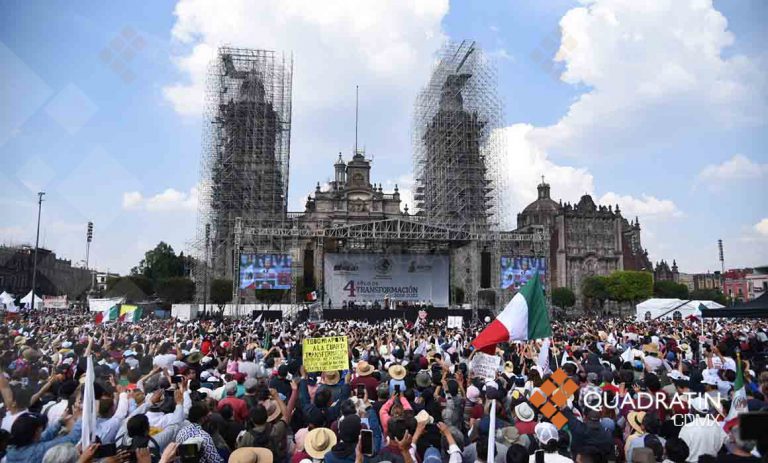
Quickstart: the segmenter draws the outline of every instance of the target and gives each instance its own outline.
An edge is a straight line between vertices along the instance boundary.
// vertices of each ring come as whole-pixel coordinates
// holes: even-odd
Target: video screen
[[[290,254],[241,254],[240,259],[240,289],[275,289],[282,290],[291,289],[292,282],[291,271],[291,266],[292,260]]]
[[[542,287],[546,287],[547,277],[547,263],[545,258],[541,257],[509,257],[501,256],[500,286],[503,288],[517,291],[531,279],[538,271]]]

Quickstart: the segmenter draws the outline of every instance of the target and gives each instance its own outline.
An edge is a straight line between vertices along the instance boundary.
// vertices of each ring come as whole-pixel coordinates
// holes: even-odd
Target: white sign
[[[67,297],[66,295],[60,296],[47,296],[43,295],[43,301],[44,307],[48,309],[68,309],[68,304]]]
[[[371,254],[326,254],[324,266],[324,281],[327,294],[336,307],[346,301],[359,302],[378,301],[383,305],[385,297],[392,301],[430,302],[437,307],[447,307],[449,300],[449,255],[433,255],[405,254],[393,255]]]
[[[471,362],[470,369],[474,376],[489,379],[495,379],[500,363],[501,357],[489,355],[482,352],[477,352],[473,357]]]
[[[463,317],[461,316],[448,316],[447,321],[447,328],[451,329],[452,328],[462,328],[463,322]]]

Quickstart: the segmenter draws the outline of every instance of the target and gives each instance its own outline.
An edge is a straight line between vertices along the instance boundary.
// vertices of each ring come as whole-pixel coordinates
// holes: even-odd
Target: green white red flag
[[[546,304],[546,300],[538,273],[526,283],[512,299],[494,321],[483,330],[471,344],[475,349],[482,350],[489,353],[493,353],[497,344],[510,341],[521,341],[548,338],[552,337],[552,331]]]

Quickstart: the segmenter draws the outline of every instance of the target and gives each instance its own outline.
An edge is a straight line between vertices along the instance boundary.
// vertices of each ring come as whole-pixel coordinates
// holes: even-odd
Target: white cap
[[[536,437],[539,442],[544,445],[553,440],[558,440],[559,436],[557,428],[552,423],[546,422],[541,422],[536,425],[534,429]]]
[[[690,407],[700,412],[704,413],[709,412],[709,402],[706,397],[700,396],[701,397],[696,397],[689,401]]]

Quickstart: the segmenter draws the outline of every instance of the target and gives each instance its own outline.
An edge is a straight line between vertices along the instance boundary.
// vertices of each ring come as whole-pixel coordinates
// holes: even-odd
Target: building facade
[[[656,265],[654,269],[654,281],[671,281],[676,283],[680,283],[680,276],[677,265],[674,259],[671,268],[665,260],[660,260]]]
[[[725,295],[736,302],[745,302],[749,300],[749,285],[747,277],[752,274],[752,269],[729,269],[723,275],[722,291]]]
[[[85,295],[91,286],[91,270],[72,266],[72,261],[58,258],[54,252],[46,249],[38,248],[37,265],[36,292],[38,296],[46,295],[51,296],[67,295],[70,300],[75,300]],[[12,294],[22,297],[31,291],[34,259],[34,248],[29,246],[10,247],[0,246],[0,291],[6,291]]]
[[[713,273],[708,272],[706,273],[699,273],[693,275],[694,290],[718,290],[722,291],[723,287],[723,281],[721,273],[722,272],[716,271]]]
[[[542,226],[550,237],[549,276],[551,287],[568,287],[577,295],[577,303],[581,302],[581,283],[587,277],[597,275],[608,275],[615,271],[624,270],[652,271],[652,265],[648,258],[647,251],[642,248],[640,235],[641,229],[638,219],[632,222],[622,216],[619,206],[596,205],[590,195],[584,195],[577,204],[555,202],[550,195],[550,185],[543,181],[537,186],[538,198],[517,215],[518,229],[522,231],[534,226]]]
[[[748,288],[748,296],[749,300],[753,300],[764,295],[764,294],[768,293],[768,268],[764,267],[760,268],[755,268],[752,274],[746,276]]]

